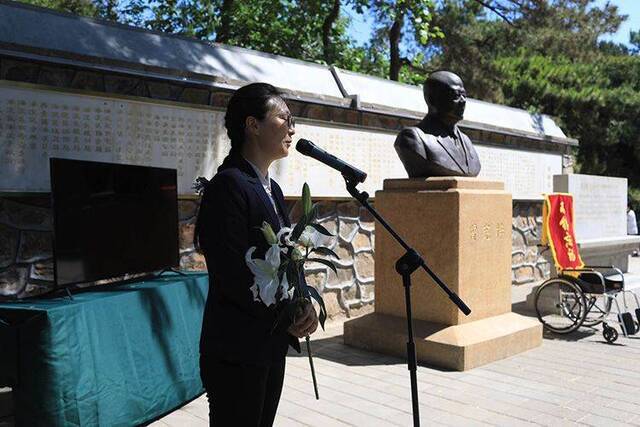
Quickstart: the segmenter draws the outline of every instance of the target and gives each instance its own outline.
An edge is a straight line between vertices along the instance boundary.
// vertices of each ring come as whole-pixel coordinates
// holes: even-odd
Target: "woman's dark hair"
[[[225,126],[231,142],[231,150],[217,170],[219,172],[231,166],[236,158],[240,156],[245,139],[245,125],[247,117],[251,116],[260,120],[264,119],[269,111],[273,106],[273,100],[281,99],[282,93],[272,85],[265,83],[253,83],[242,87],[235,92],[229,101],[225,117]],[[194,234],[194,245],[197,251],[201,252],[200,241],[200,235],[202,231],[201,217],[203,210],[203,202],[201,198],[201,204],[198,211]],[[193,187],[201,196],[209,181],[203,177],[198,177]]]
[[[245,141],[245,126],[247,117],[251,116],[261,120],[265,118],[268,112],[273,106],[272,101],[275,99],[281,99],[282,93],[278,89],[271,85],[266,83],[253,83],[242,87],[235,92],[229,101],[225,117],[225,126],[227,130],[227,134],[231,141],[231,149],[228,156],[224,160],[218,171],[225,169],[232,159],[241,154],[243,145]]]

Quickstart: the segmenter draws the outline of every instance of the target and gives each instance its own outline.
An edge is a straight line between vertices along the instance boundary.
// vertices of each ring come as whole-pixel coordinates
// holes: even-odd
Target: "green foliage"
[[[388,59],[388,77],[392,80],[400,80],[400,75],[404,67],[412,68],[415,64],[412,57],[422,48],[423,48],[434,39],[443,35],[440,29],[432,24],[435,0],[399,0],[395,1],[383,0],[372,0],[370,6],[371,11],[375,17],[375,24],[376,30],[371,42],[371,49],[377,52],[384,52]],[[409,48],[405,55],[402,54],[400,45],[404,42]]]
[[[92,17],[99,17],[99,8],[93,1],[89,0],[30,0],[22,2],[36,6],[48,8],[62,12],[66,12],[78,15]]]
[[[581,173],[627,177],[632,187],[640,188],[640,88],[640,56],[601,55],[594,61],[577,62],[568,58],[523,55],[500,58],[496,63],[503,76],[502,88],[511,105],[527,109],[534,109],[556,117],[565,132],[579,140],[580,144],[577,157]]]
[[[146,28],[164,32],[184,35],[206,40],[212,40],[219,21],[220,2],[213,0],[163,0],[156,2],[138,2],[138,15],[143,16],[151,15],[147,18],[137,17]]]
[[[331,10],[330,2],[318,0],[280,1],[264,0],[242,1],[200,0],[168,0],[147,6],[155,18],[144,21],[144,26],[155,30],[186,35],[206,40],[223,42],[228,44],[315,62],[325,62],[321,31],[325,19]],[[339,16],[331,28],[329,35],[331,43],[327,53],[330,62],[347,69],[357,69],[362,54],[361,49],[356,48],[346,33],[348,21],[344,16]],[[224,24],[224,35],[221,40],[221,31]]]
[[[635,187],[633,188],[629,188],[628,201],[629,206],[633,209],[636,214],[636,216],[640,215],[640,189],[639,187]]]
[[[630,39],[629,41],[632,46],[632,52],[636,54],[640,54],[640,30],[638,31],[630,31]]]
[[[433,41],[430,68],[450,69],[461,76],[471,97],[499,103],[510,102],[503,94],[500,71],[494,62],[499,58],[517,55],[538,55],[550,57],[568,58],[580,62],[594,61],[601,53],[598,38],[605,34],[616,31],[623,19],[615,6],[596,7],[595,0],[521,0],[517,2],[506,0],[483,1],[500,10],[510,20],[498,19],[476,0],[443,0],[436,12],[435,24],[441,28],[446,37]],[[622,49],[612,44],[604,47],[624,53]]]

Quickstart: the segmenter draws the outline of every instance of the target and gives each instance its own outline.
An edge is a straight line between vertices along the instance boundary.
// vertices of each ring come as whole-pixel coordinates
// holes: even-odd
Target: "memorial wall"
[[[56,157],[152,166],[178,169],[178,192],[183,195],[193,194],[192,184],[197,176],[211,177],[230,148],[224,125],[224,113],[211,107],[190,107],[182,105],[134,100],[31,88],[5,82],[0,85],[0,165],[4,169],[0,179],[0,190],[15,192],[46,192],[50,190],[48,166],[48,157]],[[306,138],[333,154],[368,173],[367,181],[360,187],[372,196],[382,188],[383,179],[407,177],[393,146],[396,130],[386,132],[347,126],[332,125],[310,120],[299,120],[294,139]],[[552,175],[562,173],[562,155],[478,145],[477,149],[482,165],[481,178],[503,181],[515,199],[540,200],[543,193],[552,191]],[[290,156],[274,165],[272,173],[283,189],[285,196],[298,197],[303,182],[309,183],[314,196],[328,198],[349,197],[340,174],[292,149]]]
[[[100,96],[4,81],[0,83],[0,164],[4,168],[0,178],[0,188],[5,194],[46,193],[50,190],[48,164],[49,157],[75,158],[87,160],[177,168],[181,213],[180,235],[181,265],[185,268],[205,269],[204,259],[193,248],[193,226],[198,203],[191,200],[193,179],[202,175],[211,177],[230,148],[223,124],[224,113],[221,108],[109,95]],[[320,267],[309,271],[309,281],[324,292],[333,314],[346,310],[352,314],[373,302],[373,267],[374,233],[372,220],[349,201],[341,175],[329,168],[292,150],[289,158],[278,162],[272,168],[273,177],[280,182],[289,201],[292,219],[296,219],[296,201],[303,181],[310,184],[314,197],[322,197],[323,224],[337,235],[333,247],[343,259],[337,275]],[[536,254],[535,246],[539,237],[539,209],[537,205],[543,192],[550,192],[552,176],[562,172],[562,154],[503,148],[475,143],[483,165],[480,178],[502,180],[514,196],[513,251],[513,283],[524,283],[548,276],[548,264]],[[45,218],[49,215],[44,199],[32,206],[34,199],[28,198],[0,201],[0,217],[8,219],[0,229],[7,247],[0,259],[0,282],[11,284],[3,292],[28,294],[46,291],[52,278],[50,227],[10,219],[10,211],[31,212],[26,217]],[[369,177],[361,187],[374,196],[384,179],[407,176],[392,146],[397,130],[387,131],[302,118],[297,126],[295,138],[306,138],[367,172]]]
[[[575,231],[576,239],[580,242],[592,239],[603,239],[627,236],[626,222],[628,185],[626,178],[622,178],[588,175],[574,174],[565,176],[558,176],[554,178],[556,191],[572,193],[574,201]]]

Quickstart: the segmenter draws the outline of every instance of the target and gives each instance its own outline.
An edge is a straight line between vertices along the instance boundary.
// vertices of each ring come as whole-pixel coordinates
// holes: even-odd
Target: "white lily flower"
[[[247,265],[254,275],[254,284],[250,289],[253,294],[255,300],[261,300],[265,305],[269,306],[276,303],[276,293],[281,285],[286,295],[289,286],[286,280],[286,275],[283,275],[282,283],[279,282],[278,271],[280,264],[280,249],[277,245],[271,245],[267,252],[264,260],[260,259],[253,259],[252,256],[257,247],[251,247],[245,255],[245,260]]]
[[[292,298],[292,294],[293,288],[290,289],[286,274],[283,274],[282,280],[280,284],[281,285],[282,293],[281,297],[283,300],[286,299],[290,299]]]
[[[310,249],[318,247],[320,243],[321,238],[321,234],[312,227],[307,225],[297,241],[301,245],[306,248],[310,248]]]

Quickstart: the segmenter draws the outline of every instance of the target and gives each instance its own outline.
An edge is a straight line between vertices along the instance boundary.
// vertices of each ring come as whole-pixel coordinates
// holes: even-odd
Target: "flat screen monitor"
[[[62,287],[130,274],[154,271],[178,266],[178,228],[177,175],[174,169],[52,158],[50,162],[52,201],[54,220],[54,274],[56,286]]]

